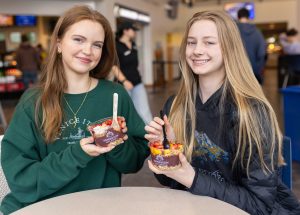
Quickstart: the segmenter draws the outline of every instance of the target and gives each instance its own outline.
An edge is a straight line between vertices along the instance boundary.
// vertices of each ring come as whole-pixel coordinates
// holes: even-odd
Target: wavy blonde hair
[[[107,19],[97,11],[85,6],[74,6],[63,14],[59,19],[52,34],[48,58],[42,72],[39,87],[41,93],[37,101],[35,113],[37,124],[42,131],[46,143],[53,142],[59,133],[63,117],[62,102],[64,91],[67,87],[67,83],[64,71],[62,60],[57,51],[57,41],[62,39],[70,27],[72,25],[83,20],[90,20],[94,22],[98,22],[103,28],[105,33],[105,38],[101,58],[98,64],[94,69],[90,71],[90,76],[99,79],[104,79],[109,73],[117,58],[115,49],[114,36],[110,25]],[[37,121],[40,111],[42,115],[41,119]]]
[[[234,21],[223,11],[205,11],[197,13],[188,21],[180,49],[180,62],[179,64],[183,77],[180,84],[179,90],[172,105],[169,118],[179,141],[185,143],[185,154],[190,162],[195,143],[196,114],[195,103],[199,85],[198,78],[187,64],[185,52],[189,30],[194,23],[201,20],[208,20],[213,22],[216,26],[224,63],[225,75],[220,107],[222,107],[227,93],[232,96],[237,108],[239,125],[238,130],[236,154],[233,163],[235,164],[240,160],[242,168],[246,168],[248,173],[251,158],[254,149],[257,150],[262,168],[266,173],[274,170],[274,152],[278,149],[278,158],[277,156],[278,165],[284,164],[282,153],[282,135],[273,109],[265,96],[261,87],[255,77],[243,46],[239,31]],[[264,156],[265,152],[262,138],[269,135],[261,133],[265,131],[262,124],[262,119],[266,119],[270,122],[269,126],[271,139],[269,139],[271,146],[268,148],[271,159],[271,166],[264,161]],[[254,101],[259,105],[259,109],[255,108]]]

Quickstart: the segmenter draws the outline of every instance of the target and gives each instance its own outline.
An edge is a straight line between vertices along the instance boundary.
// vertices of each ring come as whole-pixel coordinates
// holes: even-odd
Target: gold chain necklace
[[[84,103],[86,99],[89,92],[89,90],[91,86],[92,79],[90,79],[89,87],[88,88],[83,100],[78,108],[76,112],[74,111],[73,110],[66,99],[64,95],[63,97],[68,107],[73,114],[74,120],[74,128],[76,127],[77,123],[77,115]]]

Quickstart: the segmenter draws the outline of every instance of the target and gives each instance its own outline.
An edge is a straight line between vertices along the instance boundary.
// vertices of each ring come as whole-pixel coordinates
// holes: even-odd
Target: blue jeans
[[[37,72],[33,71],[22,71],[23,73],[23,81],[25,86],[25,90],[26,89],[32,85],[36,83],[37,79]]]
[[[128,92],[131,98],[138,113],[146,124],[147,124],[153,119],[152,114],[149,106],[148,99],[145,87],[144,87],[143,83],[137,84],[139,85],[134,86],[134,88],[129,91]]]

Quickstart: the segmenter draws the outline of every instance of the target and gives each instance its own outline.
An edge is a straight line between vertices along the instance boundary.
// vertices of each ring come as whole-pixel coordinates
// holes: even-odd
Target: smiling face
[[[198,77],[205,76],[216,76],[224,77],[225,73],[222,54],[220,45],[218,37],[218,34],[216,26],[213,21],[205,20],[200,20],[193,23],[188,33],[186,49],[186,59],[188,64],[192,70],[196,74],[200,76]]]
[[[105,33],[102,25],[96,22],[89,20],[82,20],[70,26],[66,32],[61,40],[58,40],[57,47],[58,45],[58,52],[60,52],[62,56],[62,60],[65,73],[70,74],[84,74],[88,73],[97,66],[101,58],[102,50],[104,42],[105,37]]]

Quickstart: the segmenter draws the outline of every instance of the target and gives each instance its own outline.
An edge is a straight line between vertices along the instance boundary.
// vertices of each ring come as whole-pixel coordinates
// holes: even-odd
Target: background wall
[[[15,14],[25,14],[46,15],[44,16],[51,15],[59,15],[63,13],[64,11],[74,5],[79,4],[85,4],[90,6],[94,8],[95,6],[95,1],[89,1],[71,0],[67,1],[65,0],[61,1],[57,0],[7,0],[0,0],[0,13]]]
[[[156,4],[141,0],[106,0],[86,1],[68,0],[70,1],[47,0],[22,0],[21,4],[19,0],[0,0],[0,13],[15,14],[20,14],[25,13],[25,14],[48,15],[59,15],[68,8],[77,4],[86,4],[97,9],[105,15],[112,24],[113,29],[115,29],[115,19],[113,13],[113,7],[115,3],[123,5],[139,10],[144,11],[150,14],[152,20],[151,24],[153,45],[157,41],[165,40],[165,36],[167,32],[180,32],[184,30],[186,21],[191,17],[193,13],[204,10],[217,9],[223,9],[223,5],[205,5],[198,7],[190,8],[180,5],[178,13],[178,18],[175,20],[169,20],[166,16],[163,4]],[[300,0],[283,0],[279,1],[269,1],[255,2],[256,16],[254,23],[269,22],[279,22],[286,21],[290,27],[295,27],[300,29]]]
[[[113,8],[116,3],[127,6],[127,7],[148,13],[151,18],[151,24],[147,30],[149,34],[147,38],[148,43],[145,52],[148,60],[147,71],[145,72],[146,76],[144,80],[147,84],[151,84],[152,80],[152,74],[151,63],[154,53],[155,45],[158,41],[162,45],[165,57],[168,46],[167,43],[167,33],[181,34],[184,32],[186,21],[196,12],[206,10],[218,10],[223,9],[224,5],[223,4],[215,5],[204,4],[198,7],[188,8],[180,4],[178,10],[178,17],[174,20],[167,18],[163,3],[157,3],[158,1],[153,2],[144,0],[96,0],[92,1],[82,0],[66,0],[62,1],[54,0],[22,0],[22,4],[19,0],[0,0],[0,13],[15,14],[25,14],[46,15],[51,16],[55,15],[59,16],[64,11],[74,5],[79,4],[86,4],[100,11],[111,23],[113,30],[116,28],[115,18],[113,12]],[[273,1],[259,1],[255,2],[256,17],[255,18],[254,23],[281,22],[287,22],[289,27],[295,27],[300,30],[300,0],[275,0]],[[41,40],[46,44],[48,40],[47,36],[41,34]],[[173,45],[175,51],[179,46],[181,40],[176,40],[177,42]]]

